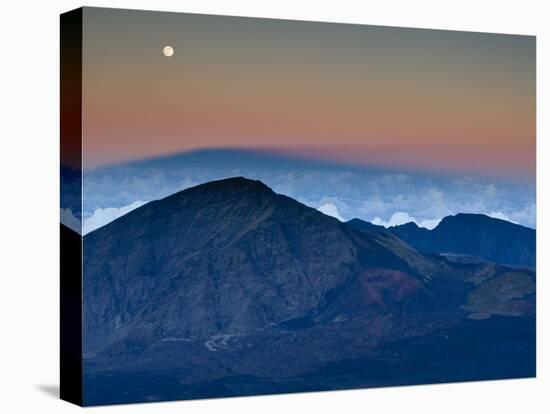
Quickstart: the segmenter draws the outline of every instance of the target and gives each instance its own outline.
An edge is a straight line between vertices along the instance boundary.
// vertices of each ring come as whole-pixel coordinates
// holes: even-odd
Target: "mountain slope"
[[[84,331],[89,355],[134,334],[135,326],[140,325],[139,337],[146,340],[165,337],[206,338],[221,333],[235,335],[312,314],[325,305],[327,293],[349,282],[367,268],[388,268],[401,271],[404,276],[399,282],[418,285],[404,279],[415,279],[416,272],[402,259],[386,248],[339,222],[289,198],[275,193],[261,182],[237,178],[203,184],[141,207],[116,221],[87,235],[84,242],[85,264],[84,290],[86,303],[94,304],[85,313]]]
[[[446,217],[432,230],[418,227],[415,223],[409,223],[384,229],[380,228],[395,235],[420,251],[426,253],[447,253],[474,256],[499,263],[522,267],[534,268],[536,259],[536,234],[535,230],[499,219],[493,218],[480,214],[459,214]],[[347,222],[351,227],[361,230],[382,226],[376,226],[358,219]]]
[[[277,194],[261,182],[238,177],[204,184],[147,204],[84,237],[83,330],[85,401],[87,405],[123,402],[351,388],[357,387],[529,376],[534,372],[534,331],[535,273],[483,261],[472,263],[454,263],[439,255],[424,255],[396,236],[375,227],[360,231],[285,196]]]

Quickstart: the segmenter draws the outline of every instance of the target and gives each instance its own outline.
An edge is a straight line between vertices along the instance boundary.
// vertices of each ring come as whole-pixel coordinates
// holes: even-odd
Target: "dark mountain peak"
[[[211,191],[220,189],[225,190],[232,190],[236,189],[249,190],[262,190],[272,192],[271,188],[270,188],[265,184],[262,181],[250,179],[242,176],[237,176],[224,179],[208,182],[197,186],[194,188],[198,188]]]
[[[414,222],[409,222],[401,225],[391,226],[391,228],[395,228],[399,227],[403,229],[420,229],[420,227]]]
[[[351,224],[357,224],[362,223],[373,224],[358,218],[353,218],[346,223]]]
[[[535,230],[529,227],[526,227],[519,224],[493,217],[488,216],[484,214],[466,213],[459,213],[453,216],[447,216],[435,227],[434,231],[439,232],[445,229],[452,229],[465,226],[469,228],[474,227],[478,229],[491,229],[505,231],[511,231],[529,234],[534,234]]]
[[[229,219],[234,215],[246,210],[251,216],[252,212],[258,213],[267,209],[279,199],[283,198],[262,182],[257,180],[252,180],[241,176],[237,176],[205,183],[182,190],[162,199],[152,201],[138,208],[106,225],[88,233],[88,240],[93,239],[92,235],[105,232],[107,227],[116,227],[118,233],[125,233],[124,228],[129,226],[135,231],[146,231],[145,228],[138,230],[140,226],[135,226],[135,222],[141,222],[144,226],[149,225],[153,226],[157,225],[157,221],[165,222],[179,216],[183,221],[192,219],[191,213],[198,209],[208,208],[212,215],[220,220]]]
[[[430,254],[435,253],[449,253],[479,257],[502,264],[523,267],[535,268],[535,248],[536,230],[504,220],[482,214],[466,213],[459,213],[452,216],[447,216],[432,230],[420,227],[416,223],[412,222],[401,225],[384,228],[359,219],[350,220],[346,224],[355,229],[364,232],[370,232],[374,229],[392,234],[421,252]]]
[[[432,230],[420,228],[411,223],[400,226],[391,227],[387,230],[422,252],[427,253],[450,253],[481,257],[498,263],[516,266],[533,268],[535,264],[535,230],[504,220],[487,216],[483,214],[461,213],[446,217]]]
[[[244,177],[238,176],[209,182],[185,189],[160,200],[153,202],[155,207],[170,212],[170,214],[175,214],[179,211],[191,208],[198,208],[202,206],[212,206],[216,205],[220,206],[220,213],[226,207],[239,205],[243,208],[248,208],[252,210],[256,210],[266,207],[280,197],[269,187],[261,181],[248,179]]]
[[[443,224],[444,225],[451,223],[473,223],[494,222],[498,222],[511,223],[504,220],[493,218],[489,216],[483,214],[475,213],[457,213],[457,214],[444,217],[441,221],[438,226]]]
[[[354,218],[346,222],[346,224],[357,230],[367,230],[384,229],[384,227],[382,226],[376,225],[370,222],[358,218]]]
[[[176,198],[189,195],[195,197],[201,193],[206,193],[211,194],[215,193],[224,194],[237,194],[241,195],[244,193],[263,193],[267,195],[271,195],[275,194],[272,189],[262,182],[258,180],[249,179],[241,176],[233,177],[209,182],[202,184],[183,190],[168,197],[165,199]]]

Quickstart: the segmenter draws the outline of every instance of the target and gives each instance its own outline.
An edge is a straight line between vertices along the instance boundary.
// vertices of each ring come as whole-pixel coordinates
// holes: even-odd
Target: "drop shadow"
[[[58,384],[41,384],[36,386],[36,388],[45,394],[56,399],[59,399],[60,390]]]

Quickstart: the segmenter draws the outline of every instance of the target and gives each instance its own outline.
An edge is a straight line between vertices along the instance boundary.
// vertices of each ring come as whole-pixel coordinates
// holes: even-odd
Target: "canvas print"
[[[536,366],[535,38],[531,36],[95,8],[85,7],[61,16],[61,397],[81,406],[534,377]]]

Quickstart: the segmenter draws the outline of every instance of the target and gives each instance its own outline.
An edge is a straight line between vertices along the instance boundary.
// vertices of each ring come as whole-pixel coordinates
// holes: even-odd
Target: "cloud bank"
[[[373,224],[380,225],[386,227],[386,228],[401,225],[407,223],[412,222],[416,223],[419,227],[423,227],[431,230],[437,226],[442,219],[424,220],[419,220],[415,217],[411,216],[406,212],[397,212],[392,215],[388,221],[385,221],[379,217],[375,217],[372,221]]]
[[[202,160],[191,154],[180,160],[176,159],[152,161],[144,165],[129,165],[86,171],[84,175],[84,201],[85,233],[95,229],[148,201],[160,199],[181,190],[209,181],[236,176],[243,176],[262,181],[278,193],[287,195],[340,220],[358,218],[386,226],[412,221],[422,227],[433,228],[443,217],[460,213],[478,213],[492,216],[534,228],[536,224],[535,183],[497,181],[472,177],[450,177],[398,171],[361,169],[346,166],[328,167],[324,164],[284,159],[272,161],[257,160],[249,155],[244,159],[234,152],[226,156],[221,150],[213,160],[212,154]]]
[[[334,204],[330,203],[326,203],[322,205],[317,209],[317,210],[321,212],[326,215],[336,218],[340,221],[345,221],[340,215],[337,208]]]
[[[86,234],[113,221],[118,218],[145,204],[146,202],[138,200],[128,205],[118,208],[110,207],[112,208],[99,208],[95,210],[91,216],[84,218],[83,229],[84,234]]]

